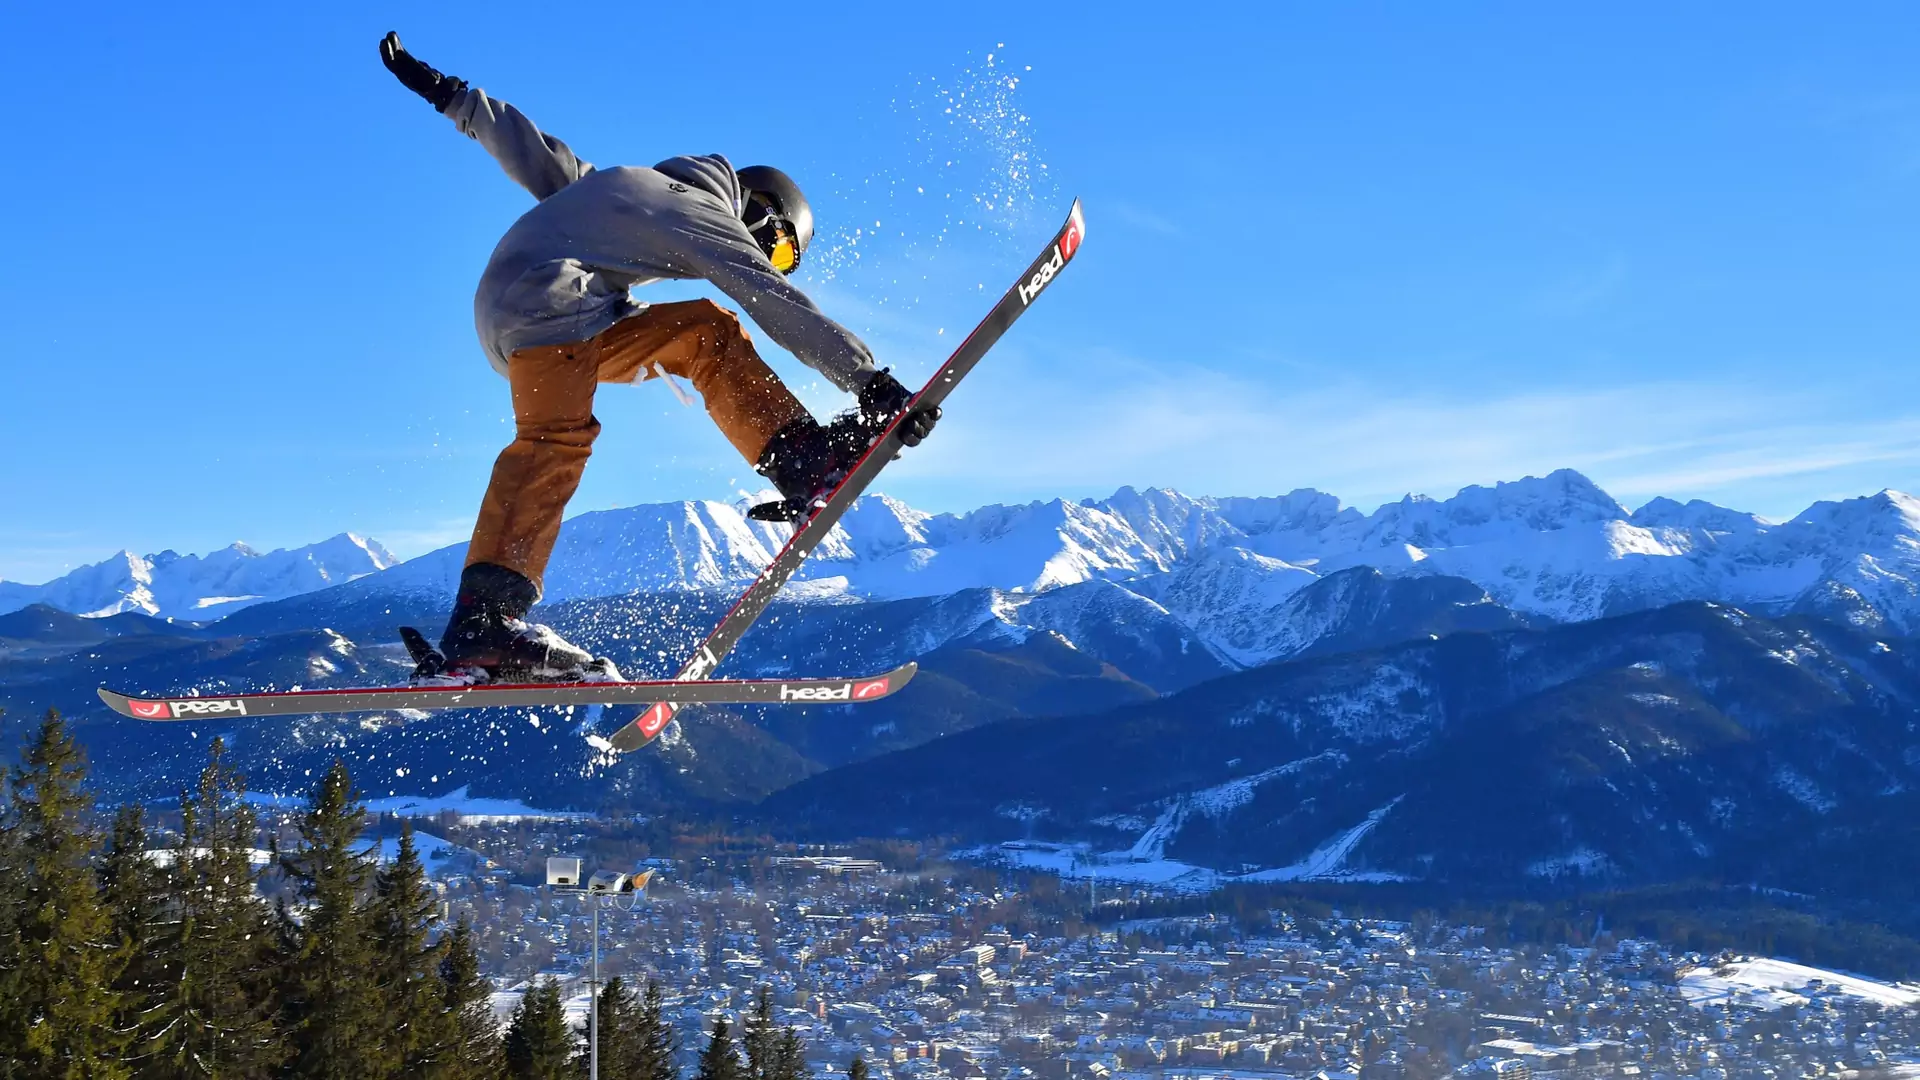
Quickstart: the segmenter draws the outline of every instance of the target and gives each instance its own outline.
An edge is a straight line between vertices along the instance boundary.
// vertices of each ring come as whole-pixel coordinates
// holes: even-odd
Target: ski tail
[[[678,709],[674,702],[658,701],[650,705],[637,717],[614,733],[609,742],[614,750],[623,753],[638,749],[655,739],[673,719]]]
[[[436,677],[446,672],[445,657],[428,640],[423,633],[414,627],[401,626],[399,633],[410,656],[416,666],[412,677],[416,679]]]

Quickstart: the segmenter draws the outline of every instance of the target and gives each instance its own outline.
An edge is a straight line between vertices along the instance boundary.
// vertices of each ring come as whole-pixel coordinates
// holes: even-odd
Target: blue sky
[[[1081,195],[1090,229],[1077,264],[956,396],[937,437],[893,466],[882,489],[934,511],[1157,484],[1200,494],[1264,494],[1317,486],[1359,506],[1574,466],[1632,505],[1664,493],[1786,518],[1816,499],[1920,487],[1920,79],[1912,5],[1850,4],[1844,18],[1792,6],[1421,4],[1110,7],[1095,21],[1025,4],[786,7],[720,20],[704,5],[533,7],[336,4],[286,11],[13,5],[0,19],[0,93],[11,110],[0,257],[0,420],[12,452],[0,477],[0,578],[37,582],[114,551],[298,545],[350,528],[410,555],[465,537],[491,462],[509,434],[507,393],[473,340],[470,293],[490,248],[530,198],[378,64],[375,42],[390,27],[420,56],[513,102],[596,164],[648,163],[678,152],[712,152],[785,166],[814,194],[824,232],[804,286],[913,382],[926,375]],[[680,498],[732,498],[753,479],[705,418],[656,385],[602,390],[603,435],[574,511]],[[842,402],[790,356],[769,356],[822,412]]]

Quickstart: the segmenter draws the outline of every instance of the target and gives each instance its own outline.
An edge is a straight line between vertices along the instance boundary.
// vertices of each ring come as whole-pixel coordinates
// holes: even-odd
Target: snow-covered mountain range
[[[0,614],[38,603],[81,615],[101,616],[130,612],[195,621],[213,620],[257,603],[300,595],[394,567],[400,562],[374,540],[344,533],[316,544],[292,550],[281,549],[263,554],[240,542],[207,555],[180,555],[170,550],[144,557],[125,551],[39,586],[0,581]]]
[[[269,717],[209,726],[129,724],[96,703],[101,684],[178,694],[395,682],[411,667],[393,628],[443,618],[465,554],[453,546],[398,565],[375,543],[345,536],[300,552],[116,559],[37,588],[0,586],[0,631],[0,725],[25,723],[49,707],[75,719],[101,783],[118,796],[163,797],[204,762],[206,736],[219,733],[263,791],[292,792],[348,748],[371,795],[438,796],[457,789],[563,808],[624,812],[761,805],[765,822],[811,835],[954,835],[1096,865],[1101,875],[1174,873],[1212,880],[1374,875],[1483,882],[1742,880],[1808,893],[1836,866],[1862,868],[1839,892],[1875,896],[1886,839],[1920,807],[1920,752],[1912,735],[1920,689],[1920,501],[1895,492],[1816,505],[1784,524],[1705,504],[1657,499],[1632,513],[1579,474],[1564,471],[1433,500],[1414,496],[1363,514],[1313,490],[1266,498],[1197,498],[1158,489],[935,516],[878,495],[862,501],[726,663],[728,675],[868,670],[914,658],[924,673],[897,699],[871,705],[692,710],[650,751],[606,763],[584,736],[621,718],[523,710],[412,718]],[[540,617],[635,675],[668,675],[785,536],[725,504],[689,501],[582,514],[564,527]]]
[[[1305,614],[1288,607],[1302,588],[1341,570],[1369,565],[1392,577],[1445,575],[1473,581],[1498,604],[1539,620],[1571,622],[1693,599],[1729,602],[1767,611],[1810,611],[1866,627],[1920,631],[1920,500],[1897,492],[1817,504],[1784,524],[1705,503],[1657,499],[1632,512],[1576,471],[1562,470],[1543,477],[1466,489],[1443,501],[1415,495],[1365,514],[1324,493],[1303,489],[1281,497],[1190,497],[1173,491],[1121,489],[1108,499],[986,507],[964,514],[929,514],[882,495],[860,500],[796,582],[803,595],[874,599],[942,596],[982,587],[1018,595],[1096,581],[1115,583],[1190,627],[1215,652],[1243,666],[1290,654]],[[451,595],[465,553],[459,544],[395,566],[378,544],[345,535],[309,549],[258,556],[239,547],[204,558],[122,556],[34,589],[0,584],[0,612],[37,601],[75,612],[145,611],[202,618],[355,578],[341,600],[389,593]],[[546,601],[734,587],[765,565],[784,538],[784,527],[749,521],[735,505],[688,501],[589,513],[567,521],[546,584]]]

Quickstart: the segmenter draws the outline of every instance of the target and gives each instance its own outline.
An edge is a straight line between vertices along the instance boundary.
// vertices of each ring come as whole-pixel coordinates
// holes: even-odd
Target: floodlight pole
[[[652,869],[635,876],[607,871],[595,874],[584,888],[568,886],[579,882],[579,859],[572,857],[557,857],[548,859],[548,886],[556,891],[584,895],[591,906],[591,950],[589,1028],[590,1080],[598,1080],[598,1044],[597,1035],[599,972],[599,931],[601,900],[605,897],[628,893],[636,894],[636,900],[645,898],[645,889],[653,874]],[[565,876],[556,876],[556,865]]]
[[[590,1080],[598,1080],[597,1001],[599,982],[599,914],[601,906],[599,896],[589,892],[588,898],[592,908],[592,955],[590,985],[590,1011],[589,1016],[590,1038]]]
[[[555,891],[573,893],[584,896],[591,909],[591,940],[589,1027],[590,1080],[598,1080],[598,1052],[597,1029],[599,977],[599,917],[602,895],[590,889],[572,889],[555,887]]]
[[[599,978],[599,927],[600,895],[589,889],[549,886],[557,893],[569,893],[583,896],[591,908],[592,943],[591,948],[589,1023],[590,1080],[598,1080],[597,1009]]]

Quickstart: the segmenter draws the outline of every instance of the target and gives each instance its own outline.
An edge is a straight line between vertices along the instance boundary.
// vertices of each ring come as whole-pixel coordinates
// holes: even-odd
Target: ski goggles
[[[751,205],[762,210],[761,216],[754,220],[746,222],[746,227],[763,249],[776,270],[783,274],[791,274],[800,262],[800,252],[793,238],[793,231],[790,223],[764,202],[756,198]],[[762,234],[770,229],[774,238],[770,244]]]
[[[778,239],[769,257],[776,270],[784,274],[789,274],[798,266],[799,258],[797,250],[791,238],[783,234]]]

